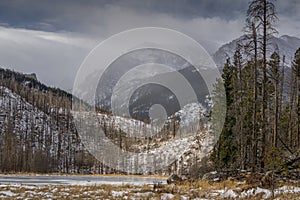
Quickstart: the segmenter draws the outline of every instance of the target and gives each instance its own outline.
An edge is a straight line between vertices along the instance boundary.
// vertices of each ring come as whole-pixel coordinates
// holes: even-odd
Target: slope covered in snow
[[[6,87],[0,87],[0,141],[2,146],[1,157],[1,167],[8,168],[9,170],[11,164],[17,165],[14,170],[22,169],[41,171],[41,172],[54,171],[64,171],[64,159],[74,160],[75,152],[80,149],[79,141],[76,136],[73,128],[71,128],[71,122],[67,118],[65,114],[66,111],[61,108],[53,108],[50,113],[46,113],[29,103],[23,98]],[[7,157],[9,153],[16,160],[11,160]],[[10,150],[10,146],[14,146],[14,150]],[[10,163],[8,167],[4,165]],[[57,119],[54,118],[55,115]]]
[[[82,152],[85,151],[75,130],[74,125],[72,120],[68,119],[67,110],[57,107],[50,108],[50,113],[46,113],[29,103],[23,98],[6,87],[0,87],[0,141],[2,146],[9,145],[14,145],[16,149],[12,152],[4,147],[1,153],[2,157],[1,164],[3,166],[4,157],[9,154],[20,155],[15,158],[15,164],[19,165],[25,157],[25,162],[30,166],[30,170],[44,172],[50,171],[69,172],[80,172],[83,168],[91,173],[110,173],[110,170],[103,171],[103,165]],[[207,115],[207,111],[201,104],[188,104],[181,110],[175,113],[177,128],[181,127],[181,131],[177,131],[174,136],[172,132],[163,140],[153,140],[151,144],[147,143],[130,143],[130,149],[153,155],[164,155],[167,157],[175,152],[179,159],[176,163],[171,163],[171,168],[175,171],[187,172],[192,163],[197,162],[193,159],[196,154],[199,161],[204,155],[202,146],[206,148],[211,135],[204,131],[197,134],[199,118]],[[100,124],[103,119],[107,125],[117,131],[121,131],[129,136],[139,133],[143,135],[146,131],[151,134],[157,134],[151,125],[145,123],[137,120],[118,116],[114,116],[98,113]],[[138,171],[144,174],[148,172],[147,167],[141,164],[139,168],[145,171]],[[165,126],[169,126],[173,122],[170,117],[166,122]],[[158,173],[168,173],[165,169],[161,169]],[[8,141],[19,141],[16,143],[8,143]],[[183,134],[188,132],[188,135]]]

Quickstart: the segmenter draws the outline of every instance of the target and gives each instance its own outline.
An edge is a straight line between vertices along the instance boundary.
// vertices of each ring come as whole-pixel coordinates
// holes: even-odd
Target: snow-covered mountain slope
[[[0,141],[3,146],[8,145],[15,145],[15,151],[11,153],[20,155],[22,157],[28,155],[27,164],[34,167],[29,170],[46,171],[73,172],[77,172],[84,169],[92,173],[101,172],[111,173],[110,169],[105,168],[95,160],[81,153],[84,149],[78,137],[72,120],[68,119],[66,114],[68,111],[61,108],[55,108],[51,109],[50,113],[46,113],[29,103],[23,98],[9,89],[2,86],[0,90]],[[202,158],[208,155],[204,150],[207,150],[213,137],[210,133],[207,126],[203,126],[203,131],[197,133],[199,122],[199,118],[206,116],[208,111],[204,107],[199,104],[188,104],[175,114],[182,131],[177,133],[173,139],[155,140],[149,145],[149,143],[132,143],[130,149],[137,150],[140,152],[162,155],[170,153],[177,148],[178,156],[182,155],[179,160],[172,164],[171,167],[174,171],[188,172],[191,165]],[[113,128],[117,130],[121,130],[129,136],[141,131],[141,129],[153,134],[153,127],[140,121],[128,118],[117,116],[112,116],[98,113],[98,117],[106,122],[107,127],[113,124]],[[144,171],[138,171],[142,173],[147,173],[147,166],[140,166]],[[7,156],[7,150],[3,150],[1,156]],[[168,173],[164,168],[158,173]],[[168,119],[166,123],[172,123],[172,119]],[[184,132],[191,133],[187,136],[183,135]],[[17,143],[9,143],[6,141],[17,141]],[[195,155],[198,160],[193,160]],[[89,165],[89,169],[85,168]]]
[[[273,52],[278,50],[281,57],[285,56],[285,62],[287,66],[290,66],[292,59],[293,61],[294,54],[299,47],[300,49],[300,40],[299,38],[286,35],[284,35],[280,37],[271,37],[269,41],[268,52],[268,56],[270,56]],[[222,68],[228,57],[232,60],[233,60],[234,53],[239,43],[241,45],[246,45],[249,41],[245,35],[242,36],[234,40],[229,43],[225,44],[218,49],[213,56],[213,58],[215,62],[219,68]],[[245,54],[243,55],[245,59],[247,58]]]
[[[107,126],[113,126],[117,130],[123,131],[127,135],[132,137],[132,136],[140,138],[145,138],[152,137],[160,133],[163,125],[168,126],[172,123],[172,117],[169,117],[165,120],[160,123],[154,123],[157,121],[155,120],[151,123],[145,123],[142,121],[130,118],[113,115],[109,115],[100,113],[98,113],[99,121],[102,126],[105,122]],[[195,134],[199,128],[199,124],[200,118],[204,124],[203,123],[203,128],[208,128],[208,124],[206,122],[206,117],[210,110],[206,108],[200,104],[195,103],[191,103],[186,105],[180,110],[174,114],[176,119],[176,123],[179,125],[180,133],[183,136],[188,134],[191,135],[195,135]],[[179,135],[175,135],[175,137],[180,137]],[[161,126],[158,125],[161,124]]]
[[[209,154],[213,147],[214,135],[210,129],[208,123],[205,123],[205,119],[202,120],[203,124],[202,128],[199,128],[200,118],[207,116],[207,110],[199,104],[188,104],[181,110],[175,113],[176,119],[176,132],[171,132],[174,130],[173,125],[174,121],[170,118],[166,120],[164,128],[158,128],[137,120],[123,117],[103,114],[98,113],[96,118],[98,118],[105,133],[112,129],[118,132],[112,132],[113,137],[110,136],[110,133],[96,138],[91,138],[90,127],[95,126],[93,121],[94,115],[87,112],[73,113],[76,117],[79,129],[78,130],[82,137],[85,146],[91,150],[97,146],[100,150],[92,154],[101,160],[108,161],[105,155],[101,154],[108,148],[115,145],[115,148],[122,148],[126,152],[135,152],[134,156],[129,157],[119,153],[115,154],[110,150],[111,155],[119,163],[115,166],[122,171],[125,169],[131,173],[147,174],[152,173],[158,170],[162,173],[165,173],[166,166],[170,166],[174,171],[188,173],[190,166],[200,161]],[[85,119],[85,122],[81,120],[79,119]],[[102,152],[102,146],[105,148]],[[157,163],[156,159],[161,161]],[[122,140],[118,140],[121,136]],[[134,164],[136,159],[138,162]]]
[[[100,160],[97,161],[87,150],[80,141],[82,139],[78,133],[78,127],[75,126],[70,107],[71,100],[69,94],[56,88],[50,88],[38,82],[30,77],[28,78],[21,73],[17,73],[7,70],[0,70],[0,115],[0,166],[0,170],[5,171],[63,172],[115,173],[117,169],[112,169]],[[190,166],[198,162],[205,156],[213,137],[210,133],[206,117],[209,112],[209,103],[206,96],[204,102],[208,105],[204,106],[199,103],[188,103],[181,108],[165,121],[162,129],[135,119],[102,113],[97,113],[98,119],[96,125],[100,127],[105,125],[108,140],[121,146],[122,150],[155,155],[168,155],[177,149],[176,157],[180,159],[164,169],[155,173],[174,173],[175,171],[188,172]],[[146,166],[141,165],[141,169],[145,169],[146,171],[137,171],[142,173],[147,172]],[[190,74],[192,81],[194,76]],[[146,94],[141,91],[141,95]],[[149,133],[150,137],[144,133]],[[10,155],[15,156],[10,159]],[[169,171],[170,167],[174,171]],[[193,159],[196,155],[197,159]]]
[[[156,51],[149,49],[139,51],[135,51],[129,54],[125,54],[116,60],[102,72],[101,68],[86,76],[82,77],[84,80],[78,91],[76,87],[72,93],[92,105],[96,104],[100,108],[104,110],[118,112],[118,115],[125,115],[129,116],[128,110],[133,111],[129,115],[142,120],[149,120],[148,111],[151,106],[155,104],[161,105],[166,104],[172,106],[168,106],[167,115],[173,114],[178,111],[178,102],[183,106],[194,101],[188,96],[193,92],[197,96],[197,100],[204,105],[206,96],[209,94],[207,86],[201,74],[189,63],[185,59],[181,57],[166,51]],[[213,70],[202,67],[206,74],[213,73]],[[128,109],[129,106],[133,109]]]
[[[14,162],[14,165],[25,165],[10,170],[26,170],[43,172],[54,171],[65,171],[64,165],[66,160],[73,162],[77,152],[82,149],[71,122],[67,119],[66,111],[60,108],[55,109],[51,109],[51,112],[47,114],[28,102],[23,98],[6,87],[0,86],[0,143],[2,147],[0,164],[4,169],[8,169],[12,166],[5,167],[4,163],[8,154],[14,154],[11,156],[16,156],[15,161],[10,160],[10,166]],[[74,165],[70,167],[70,171],[75,170]],[[14,151],[10,150],[11,146],[14,146]]]

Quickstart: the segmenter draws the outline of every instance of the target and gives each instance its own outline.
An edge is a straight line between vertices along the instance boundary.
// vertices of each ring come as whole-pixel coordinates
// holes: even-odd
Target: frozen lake
[[[0,175],[0,184],[16,184],[39,185],[89,185],[110,184],[119,185],[126,184],[139,185],[148,184],[152,184],[158,182],[166,183],[167,178],[155,177],[132,176],[102,175],[97,175],[93,176],[87,175]]]

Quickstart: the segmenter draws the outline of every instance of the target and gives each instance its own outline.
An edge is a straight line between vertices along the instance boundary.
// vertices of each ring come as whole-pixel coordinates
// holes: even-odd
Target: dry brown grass
[[[180,184],[161,185],[160,187],[154,190],[152,185],[143,185],[139,186],[129,185],[100,185],[78,186],[55,185],[45,186],[31,186],[23,185],[19,186],[15,185],[2,185],[0,188],[0,199],[4,198],[7,199],[77,199],[130,199],[161,199],[161,197],[167,194],[172,195],[172,199],[179,200],[184,196],[190,199],[198,198],[213,199],[223,199],[220,192],[215,196],[211,196],[215,191],[231,189],[238,194],[253,188],[249,185],[233,180],[220,182],[201,181],[191,182],[184,182]],[[276,195],[276,199],[300,199],[300,192],[295,194],[280,194]],[[264,194],[258,194],[258,195],[243,199],[251,200],[262,199]],[[2,191],[9,191],[16,195],[10,197],[1,194]],[[280,185],[287,185],[287,183],[283,183]]]

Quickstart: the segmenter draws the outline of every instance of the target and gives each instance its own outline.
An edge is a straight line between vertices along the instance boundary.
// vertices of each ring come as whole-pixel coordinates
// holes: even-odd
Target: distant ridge
[[[40,91],[50,91],[54,94],[58,96],[65,96],[70,98],[71,99],[73,95],[63,90],[58,88],[52,87],[47,86],[39,81],[38,82],[37,76],[35,73],[27,74],[25,74],[8,69],[5,69],[0,67],[0,79],[12,79],[12,78],[21,84],[26,84],[28,87],[37,89]]]
[[[284,36],[278,37],[271,36],[269,44],[270,44],[268,48],[269,50],[268,52],[269,56],[278,48],[280,56],[285,56],[285,62],[287,66],[290,66],[292,59],[293,61],[294,54],[296,51],[300,46],[300,40],[299,38],[287,35],[282,35]],[[246,35],[244,35],[228,43],[223,45],[213,54],[213,58],[216,64],[219,68],[223,68],[223,66],[228,56],[232,61],[234,53],[237,47],[237,44],[245,44],[249,41],[246,39]],[[245,59],[245,54],[244,57]]]

